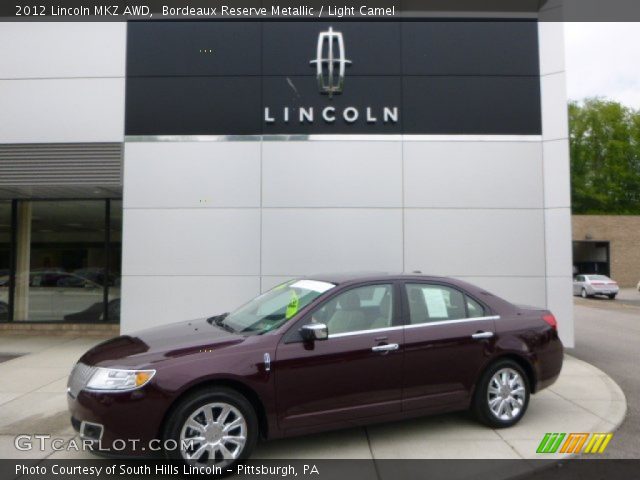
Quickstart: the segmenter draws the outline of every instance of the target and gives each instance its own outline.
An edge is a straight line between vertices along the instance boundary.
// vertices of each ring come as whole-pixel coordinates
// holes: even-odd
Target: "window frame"
[[[380,280],[372,281],[344,285],[343,287],[339,284],[324,298],[320,297],[317,304],[310,305],[311,309],[303,314],[300,319],[296,320],[282,336],[282,342],[286,344],[293,343],[300,343],[304,341],[300,333],[302,326],[310,322],[313,314],[322,308],[328,303],[337,297],[350,291],[364,287],[380,285],[388,285],[391,287],[392,301],[392,313],[391,326],[387,327],[334,334],[329,334],[327,341],[334,339],[351,336],[368,334],[405,328],[403,320],[404,314],[402,302],[402,282],[397,280],[392,279]]]
[[[426,280],[412,280],[403,280],[401,287],[401,300],[403,303],[403,325],[407,328],[414,328],[439,325],[453,323],[469,322],[494,318],[498,316],[487,304],[465,290],[457,286],[447,282]],[[463,296],[465,311],[465,318],[457,319],[444,319],[431,322],[416,323],[416,324],[411,323],[411,315],[407,289],[407,285],[417,285],[438,286],[448,288],[452,290],[457,291]],[[467,297],[473,300],[484,308],[484,316],[478,317],[469,317],[469,311],[466,299]]]

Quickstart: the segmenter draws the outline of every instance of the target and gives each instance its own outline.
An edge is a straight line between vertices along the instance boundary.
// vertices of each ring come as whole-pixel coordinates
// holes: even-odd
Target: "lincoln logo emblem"
[[[345,52],[344,41],[342,33],[333,31],[332,27],[329,27],[328,31],[320,32],[318,37],[316,59],[310,61],[310,64],[315,64],[318,86],[321,93],[328,94],[330,99],[334,94],[338,94],[343,91],[345,71],[346,65],[350,65],[352,61],[345,59]],[[337,46],[337,57],[335,50]]]

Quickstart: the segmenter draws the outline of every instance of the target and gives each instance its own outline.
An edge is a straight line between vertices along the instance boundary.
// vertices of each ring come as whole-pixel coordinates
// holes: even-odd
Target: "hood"
[[[221,328],[209,323],[206,318],[201,318],[143,330],[130,335],[124,335],[111,339],[92,348],[81,357],[80,361],[88,365],[111,367],[129,367],[140,368],[169,359],[199,353],[205,350],[222,350],[244,342],[246,337],[225,331]]]

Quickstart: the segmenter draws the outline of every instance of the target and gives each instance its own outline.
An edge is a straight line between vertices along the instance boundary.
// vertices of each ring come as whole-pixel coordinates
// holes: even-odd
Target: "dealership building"
[[[573,345],[571,224],[567,117],[562,24],[538,22],[535,15],[503,16],[498,19],[425,18],[409,21],[183,21],[84,23],[5,23],[0,30],[0,43],[12,47],[0,50],[0,318],[7,324],[119,324],[122,332],[225,311],[291,277],[337,271],[420,272],[462,278],[517,303],[547,307],[557,315],[561,336],[567,345]]]

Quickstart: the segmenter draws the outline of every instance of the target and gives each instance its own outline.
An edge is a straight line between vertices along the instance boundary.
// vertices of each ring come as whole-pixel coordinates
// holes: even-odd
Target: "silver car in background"
[[[598,295],[607,296],[608,298],[613,300],[619,292],[619,288],[618,283],[606,276],[597,274],[583,274],[575,276],[573,284],[573,295],[579,295],[583,298],[592,297]]]

